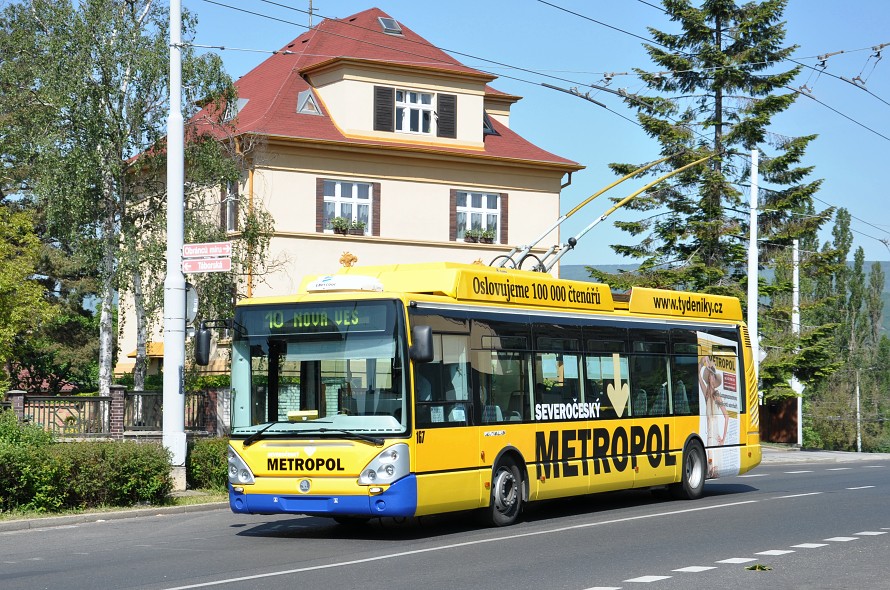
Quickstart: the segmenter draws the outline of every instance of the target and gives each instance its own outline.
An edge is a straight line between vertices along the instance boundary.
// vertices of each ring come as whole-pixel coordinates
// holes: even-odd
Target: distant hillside
[[[592,280],[586,270],[587,265],[560,265],[560,277],[569,280],[575,280],[588,281]],[[631,263],[625,264],[590,265],[607,272],[616,272],[621,269],[627,270],[631,270],[637,267],[637,264]],[[880,261],[881,268],[885,276],[884,294],[890,296],[890,261]],[[865,264],[866,274],[874,263],[866,261]],[[885,309],[890,313],[890,309],[885,305]]]
[[[881,261],[880,264],[885,277],[885,282],[882,297],[884,304],[883,322],[882,320],[884,332],[890,335],[890,261]],[[586,270],[586,265],[560,265],[560,277],[568,280],[590,281],[592,280]],[[595,265],[598,269],[613,273],[619,270],[633,270],[638,265],[631,263],[626,264]],[[866,273],[871,267],[873,262],[865,262]]]

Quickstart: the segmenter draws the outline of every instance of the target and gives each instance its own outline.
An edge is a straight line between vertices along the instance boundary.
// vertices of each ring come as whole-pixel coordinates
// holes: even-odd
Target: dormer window
[[[233,121],[248,102],[249,99],[245,98],[239,98],[235,101],[231,101],[226,104],[222,121],[226,123]]]
[[[457,96],[453,94],[423,92],[409,89],[374,86],[373,127],[375,131],[430,135],[447,138],[457,138]]]
[[[487,113],[483,113],[483,136],[492,135],[500,135],[495,129],[489,116]]]
[[[379,17],[378,20],[381,26],[384,33],[392,35],[403,35],[402,29],[396,20],[388,17]]]
[[[395,127],[397,132],[431,134],[433,125],[433,93],[397,89],[395,104],[396,109]]]
[[[301,114],[322,115],[313,93],[311,89],[309,89],[302,91],[298,94],[297,107],[297,112]]]

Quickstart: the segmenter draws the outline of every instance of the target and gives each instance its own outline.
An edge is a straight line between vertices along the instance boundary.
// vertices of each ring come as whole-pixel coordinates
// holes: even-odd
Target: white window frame
[[[457,240],[464,240],[465,232],[469,229],[476,227],[483,230],[489,229],[489,216],[494,215],[496,220],[494,230],[495,234],[493,243],[500,243],[501,211],[501,194],[468,190],[456,190],[456,218]],[[473,206],[473,196],[480,196],[480,205]],[[492,208],[488,206],[491,198],[494,198],[496,207]],[[478,215],[479,223],[477,227],[473,222],[474,215]],[[460,223],[460,215],[464,213],[464,225]],[[463,196],[464,205],[459,204]]]
[[[395,88],[395,132],[422,135],[436,135],[435,97],[435,93],[399,88]],[[428,97],[428,103],[423,102],[424,97]],[[415,126],[414,119],[416,115],[416,128],[411,128]]]
[[[334,233],[329,222],[332,217],[345,217],[352,222],[359,221],[359,205],[368,205],[367,219],[365,219],[364,235],[372,235],[372,224],[375,197],[373,182],[333,179],[324,179],[323,197],[324,203],[323,216],[328,204],[333,204],[333,215],[323,218],[324,233]],[[359,186],[367,187],[367,198],[360,198]],[[335,195],[327,195],[328,183],[333,183]],[[343,195],[344,185],[351,185],[350,195]],[[348,206],[350,213],[344,214],[344,206]]]

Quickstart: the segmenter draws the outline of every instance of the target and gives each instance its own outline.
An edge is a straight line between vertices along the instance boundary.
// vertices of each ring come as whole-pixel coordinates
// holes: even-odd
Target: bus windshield
[[[392,435],[405,432],[408,424],[404,363],[405,353],[404,326],[401,304],[390,300],[357,301],[243,306],[236,311],[236,332],[232,346],[232,399],[231,428],[233,436],[250,436],[262,432],[262,437],[303,436],[318,437],[368,433]]]

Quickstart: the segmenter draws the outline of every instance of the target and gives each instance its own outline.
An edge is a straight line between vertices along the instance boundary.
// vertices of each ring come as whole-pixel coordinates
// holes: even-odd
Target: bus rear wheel
[[[522,473],[515,461],[509,458],[504,458],[497,466],[492,479],[490,505],[487,511],[487,522],[494,526],[507,526],[516,522],[521,511],[523,498],[523,480]]]
[[[688,443],[683,453],[681,482],[670,485],[671,495],[675,498],[693,500],[702,496],[706,474],[706,462],[705,453],[700,442],[693,440]]]

